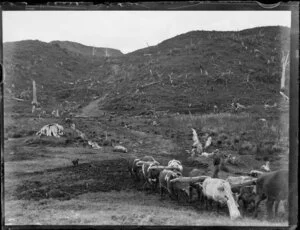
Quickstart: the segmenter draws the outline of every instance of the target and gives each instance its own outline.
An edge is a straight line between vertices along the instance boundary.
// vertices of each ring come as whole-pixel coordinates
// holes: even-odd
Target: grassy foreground
[[[200,225],[249,226],[287,226],[287,222],[271,222],[248,218],[244,218],[236,221],[231,221],[226,214],[221,214],[197,211],[190,208],[180,206],[175,202],[170,202],[170,200],[159,200],[159,195],[148,195],[144,192],[128,191],[122,191],[120,192],[112,191],[108,193],[99,192],[95,193],[88,193],[79,196],[75,199],[65,201],[61,201],[50,199],[31,202],[22,200],[7,202],[5,206],[6,212],[6,224],[21,225],[19,224],[32,225],[90,225],[158,225]]]

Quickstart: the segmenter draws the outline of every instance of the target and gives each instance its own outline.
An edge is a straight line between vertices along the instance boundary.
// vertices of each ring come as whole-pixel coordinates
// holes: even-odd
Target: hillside
[[[58,102],[64,109],[63,102],[71,102],[81,106],[86,105],[91,101],[108,94],[105,100],[101,101],[100,107],[107,110],[140,112],[148,109],[167,110],[186,113],[190,112],[211,112],[216,104],[221,111],[227,111],[230,107],[231,101],[235,100],[246,106],[261,105],[266,102],[272,104],[280,98],[279,89],[281,70],[281,59],[283,50],[288,50],[289,44],[289,29],[282,27],[262,27],[235,32],[199,31],[192,31],[166,40],[157,45],[139,50],[125,55],[107,58],[79,55],[75,52],[85,53],[85,46],[67,42],[57,42],[45,43],[38,41],[24,41],[4,44],[4,60],[6,72],[5,88],[18,96],[23,92],[31,89],[31,78],[37,81],[39,96],[45,107],[51,107]],[[47,85],[47,88],[39,88]],[[51,105],[50,101],[55,101]]]
[[[30,103],[26,108],[30,112],[30,104],[32,98],[32,80],[36,81],[37,85],[38,101],[41,102],[44,109],[51,108],[56,105],[58,101],[65,101],[73,96],[75,101],[79,102],[87,95],[89,101],[89,96],[91,92],[86,93],[86,89],[89,87],[86,83],[91,69],[98,67],[104,60],[104,58],[98,57],[89,57],[77,54],[60,47],[56,44],[42,42],[37,40],[27,40],[25,41],[4,43],[3,47],[5,74],[5,93],[6,97],[12,96],[23,99]],[[18,112],[19,103],[15,106]],[[79,95],[75,92],[85,92]],[[68,89],[76,89],[76,91],[71,91]]]
[[[289,45],[289,29],[280,27],[264,27],[235,32],[218,32],[194,31],[174,37],[155,46],[136,51],[127,55],[126,66],[134,65],[134,73],[119,85],[105,106],[111,108],[133,105],[137,108],[146,106],[161,110],[206,112],[212,111],[214,103],[222,110],[227,110],[233,99],[244,105],[262,104],[267,101],[274,103],[279,97],[279,87],[281,72],[281,62],[282,50],[287,50]],[[126,72],[132,72],[127,66]]]
[[[53,41],[49,43],[52,44],[56,44],[60,47],[68,50],[82,55],[87,56],[106,57],[104,56],[114,57],[123,55],[123,54],[120,50],[109,48],[96,47],[88,46],[83,45],[79,43],[67,41]]]

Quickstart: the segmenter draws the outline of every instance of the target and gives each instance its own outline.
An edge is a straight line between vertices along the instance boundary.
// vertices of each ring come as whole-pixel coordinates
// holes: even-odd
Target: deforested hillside
[[[105,59],[100,57],[89,57],[77,54],[61,47],[57,44],[43,42],[36,40],[26,40],[24,41],[3,43],[3,50],[5,74],[4,86],[6,98],[12,96],[25,100],[25,102],[31,102],[32,98],[32,80],[35,80],[37,84],[38,99],[44,108],[51,107],[59,101],[63,101],[73,96],[75,101],[83,95],[87,96],[91,93],[83,89],[88,89],[87,81],[90,70],[95,68]],[[76,94],[74,87],[78,92],[82,91],[81,95]],[[74,90],[69,91],[70,88]],[[19,103],[16,107],[20,105]]]
[[[46,43],[38,41],[23,41],[4,44],[4,61],[6,73],[5,89],[18,97],[23,93],[31,90],[31,80],[36,80],[40,97],[44,107],[50,106],[50,101],[62,104],[68,102],[83,106],[100,97],[106,95],[105,99],[101,100],[99,107],[106,110],[125,111],[136,113],[150,109],[188,113],[189,111],[193,113],[198,112],[204,113],[211,112],[216,105],[220,111],[227,111],[234,100],[246,106],[261,105],[266,102],[272,104],[279,99],[280,80],[282,71],[281,62],[283,55],[286,55],[289,48],[289,28],[276,26],[249,29],[241,31],[229,31],[225,32],[213,31],[192,31],[166,40],[155,46],[148,47],[128,54],[119,56],[101,57],[84,55],[86,50],[77,47],[86,47],[80,44],[65,42],[58,42]],[[28,93],[27,101],[30,101],[30,93]],[[289,75],[289,69],[285,74]]]
[[[194,31],[171,38],[157,45],[128,54],[125,67],[120,69],[131,74],[127,77],[121,78],[114,91],[106,105],[110,108],[124,107],[133,109],[131,105],[137,108],[147,107],[159,110],[168,110],[188,112],[188,110],[193,111],[205,112],[212,111],[214,104],[222,110],[227,110],[233,99],[246,106],[268,102],[272,103],[278,99],[280,86],[282,54],[286,55],[289,45],[289,29],[281,27],[262,27],[236,32]],[[135,67],[134,74],[131,69]]]

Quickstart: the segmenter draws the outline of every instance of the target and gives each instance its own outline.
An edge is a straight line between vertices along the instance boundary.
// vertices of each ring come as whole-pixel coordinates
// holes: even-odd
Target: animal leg
[[[272,210],[273,212],[272,208],[273,209],[274,200],[273,199],[269,199],[269,197],[266,203],[267,209],[267,211],[268,219],[272,219],[273,218],[273,214],[272,216],[273,213]]]
[[[200,193],[200,205],[203,209],[203,207],[205,203],[205,197],[203,193],[202,192],[201,190]]]
[[[174,190],[174,188],[171,189],[171,195],[170,193],[171,199],[177,200],[179,203],[179,193],[178,192]]]
[[[164,196],[163,192],[164,194],[163,188],[160,184],[160,196],[162,200],[163,198],[163,194]]]
[[[157,180],[153,185],[153,191],[156,192],[158,187],[158,178]]]
[[[128,170],[132,178],[134,179],[133,171],[131,167],[129,166],[128,165]]]
[[[213,200],[209,198],[208,199],[208,211],[209,209],[213,210]]]
[[[263,199],[261,195],[257,195],[255,198],[255,208],[254,217],[257,218],[258,214],[258,207],[260,203]]]
[[[280,202],[280,200],[276,200],[275,203],[275,211],[274,209],[275,219],[278,215],[278,210]]]
[[[192,195],[193,191],[193,188],[190,184],[189,189],[189,203],[191,203],[192,202],[193,194]]]
[[[130,170],[131,175],[133,179],[133,180],[138,181],[137,171],[136,173],[136,171],[132,169],[133,170]]]
[[[204,200],[204,206],[205,210],[208,210],[208,204],[209,202],[207,197],[205,197]]]
[[[147,184],[147,180],[143,185],[142,190],[145,191],[145,188]]]
[[[216,202],[216,208],[218,214],[220,210],[220,203],[218,202]]]
[[[202,192],[198,187],[197,192],[198,198],[197,196],[199,202],[201,200],[201,196]]]
[[[245,204],[243,200],[239,200],[238,203],[240,210],[241,215],[244,216],[245,212]]]

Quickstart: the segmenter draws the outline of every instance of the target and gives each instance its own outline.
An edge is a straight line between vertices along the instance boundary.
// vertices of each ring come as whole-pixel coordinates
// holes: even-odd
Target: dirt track
[[[79,114],[77,115],[80,117],[93,117],[103,115],[104,111],[103,111],[99,109],[99,104],[103,101],[104,101],[106,97],[109,94],[105,94],[105,95],[95,100],[90,102],[88,105],[83,108],[82,107],[82,112]]]

